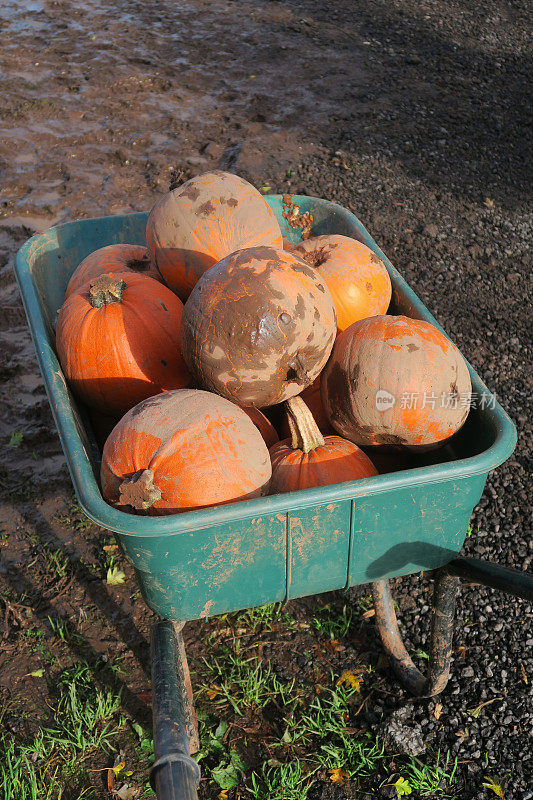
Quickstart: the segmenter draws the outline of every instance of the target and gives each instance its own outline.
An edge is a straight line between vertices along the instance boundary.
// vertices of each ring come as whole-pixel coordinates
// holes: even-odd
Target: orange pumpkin
[[[109,502],[128,511],[146,511],[154,516],[248,499],[267,493],[271,474],[269,453],[259,431],[243,410],[227,400],[211,393],[191,388],[167,392],[147,399],[128,412],[113,430],[104,447],[101,470],[102,492]]]
[[[445,441],[462,426],[468,414],[471,383],[467,365],[457,348],[431,323],[402,316],[376,316],[355,323],[337,337],[331,357],[322,375],[321,386],[323,403],[330,422],[337,432],[359,445],[395,445],[426,446]]]
[[[330,293],[317,272],[300,259],[285,251],[268,247],[256,247],[238,251],[225,258],[203,275],[184,306],[181,334],[182,353],[196,383],[204,388],[214,391],[243,406],[264,407],[278,403],[299,393],[316,378],[327,360],[336,334],[335,311]]]
[[[371,249],[357,240],[341,235],[322,235],[303,241],[292,251],[318,270],[331,292],[336,307],[338,331],[343,331],[354,322],[367,317],[385,314],[390,303],[392,290],[390,278],[383,262]]]
[[[180,351],[179,334],[182,312],[182,302],[167,288],[153,279],[130,272],[104,274],[86,284],[65,301],[58,315],[56,334],[57,351],[65,376],[75,393],[88,405],[110,415],[120,415],[144,399],[164,390],[183,387],[189,384],[189,375]]]
[[[378,473],[368,456],[353,443],[336,435],[324,437],[319,430],[308,408],[300,397],[294,397],[286,402],[289,423],[291,430],[291,438],[274,445],[270,450],[272,473],[270,494],[282,493],[354,480],[377,475]]]
[[[139,245],[123,244],[117,244],[102,247],[88,255],[77,267],[70,279],[65,292],[65,299],[82,287],[86,283],[104,273],[126,272],[130,271],[160,280],[160,276],[152,262],[147,248]]]
[[[148,218],[146,234],[147,242],[153,260],[168,286],[179,295],[182,300],[186,300],[195,284],[205,271],[231,253],[242,248],[265,245],[282,248],[282,237],[278,222],[263,196],[250,183],[235,175],[215,170],[193,178],[164,196],[155,204]]]
[[[252,406],[247,406],[242,408],[259,430],[268,448],[269,448],[279,441],[279,437],[273,425],[260,410]]]

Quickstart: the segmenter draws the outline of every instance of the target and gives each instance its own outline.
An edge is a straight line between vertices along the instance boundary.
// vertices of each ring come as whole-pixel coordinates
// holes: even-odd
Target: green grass
[[[251,797],[255,800],[301,800],[306,800],[310,788],[312,784],[316,768],[309,771],[305,770],[301,762],[297,761],[271,766],[265,764],[258,773],[252,773],[249,792]]]
[[[280,703],[286,705],[294,700],[294,682],[286,684],[278,680],[273,672],[270,664],[257,661],[254,657],[245,657],[241,651],[239,639],[234,638],[231,646],[222,648],[221,657],[208,660],[204,658],[208,682],[201,687],[204,694],[211,698],[216,705],[229,704],[237,714],[242,716],[247,710],[263,708],[273,697]]]
[[[69,501],[67,510],[65,513],[56,515],[55,520],[66,527],[71,528],[80,533],[84,533],[96,527],[94,523],[87,517],[76,501],[72,499]]]
[[[77,632],[73,626],[63,619],[59,617],[54,618],[48,615],[48,621],[55,636],[62,642],[68,645],[73,645],[77,647],[86,647],[86,641],[83,636]]]
[[[205,681],[198,693],[197,707],[199,712],[202,746],[197,758],[208,781],[220,791],[237,791],[236,797],[248,800],[306,800],[317,781],[331,781],[336,771],[353,792],[378,791],[380,786],[395,786],[397,792],[410,789],[415,796],[426,797],[433,796],[452,797],[458,759],[429,752],[424,759],[386,753],[380,737],[362,728],[358,715],[367,693],[377,690],[370,672],[361,687],[338,682],[338,676],[331,672],[330,680],[313,687],[293,680],[283,681],[274,673],[271,664],[250,654],[236,635],[231,642],[220,647],[214,660],[204,659],[201,673]],[[255,729],[270,757],[264,757],[262,762],[246,765],[240,748],[246,745],[246,734],[231,738],[234,730],[246,730],[249,725],[259,725],[261,732]],[[343,610],[343,614],[330,617],[335,625],[321,630],[327,636],[339,636],[350,627],[351,615]],[[253,616],[248,627],[252,630],[277,617],[278,609],[269,606]],[[275,729],[268,721],[274,708]],[[315,619],[324,620],[321,612]],[[243,622],[243,613],[237,620]]]
[[[44,552],[51,572],[60,580],[66,577],[72,569],[72,565],[69,557],[61,550],[50,550],[45,548]]]
[[[454,795],[447,794],[448,789],[452,788],[455,782],[455,777],[457,766],[457,757],[453,760],[449,752],[441,759],[440,749],[435,756],[434,761],[424,763],[417,758],[411,758],[402,771],[402,776],[406,778],[415,792],[423,797],[439,794],[443,797],[453,797]]]
[[[328,605],[320,608],[316,615],[312,618],[312,625],[321,634],[333,640],[342,639],[348,634],[353,618],[353,612],[345,605],[340,614],[334,614]]]
[[[113,741],[120,727],[124,727],[124,720],[119,717],[120,697],[109,688],[100,688],[96,683],[94,671],[86,664],[81,663],[64,669],[54,680],[57,696],[52,721],[42,726],[34,736],[26,741],[5,733],[0,734],[0,796],[5,800],[60,800],[64,795],[64,787],[77,792],[76,798],[90,798],[94,791],[87,784],[92,782],[89,771],[92,766],[91,757],[102,752],[113,753]]]
[[[275,624],[278,623],[290,628],[294,627],[294,621],[290,615],[283,611],[283,603],[279,602],[269,604],[262,606],[248,609],[236,615],[235,619],[238,624],[248,627],[254,634],[260,630],[272,630]]]

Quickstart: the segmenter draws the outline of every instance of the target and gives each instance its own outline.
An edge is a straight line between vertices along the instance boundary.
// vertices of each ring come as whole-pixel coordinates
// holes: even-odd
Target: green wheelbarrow
[[[492,564],[457,556],[465,539],[472,511],[480,498],[489,472],[510,456],[516,444],[515,426],[471,367],[474,403],[464,426],[444,447],[414,460],[408,469],[359,480],[164,517],[131,516],[105,503],[99,488],[100,453],[86,411],[69,392],[55,352],[54,321],[71,274],[86,254],[111,243],[145,244],[146,213],[69,222],[32,237],[17,254],[16,273],[43,378],[78,500],[87,515],[99,525],[114,532],[122,550],[132,564],[145,602],[160,618],[152,630],[153,710],[155,761],[150,775],[159,800],[193,800],[201,772],[190,754],[198,745],[192,693],[181,629],[186,621],[371,582],[378,628],[392,665],[405,685],[418,696],[437,694],[445,687],[449,673],[456,590],[460,578],[489,585],[522,597],[533,598],[533,576]],[[435,569],[429,665],[424,677],[412,663],[399,634],[388,579]],[[438,324],[353,214],[336,204],[318,198],[295,196],[293,201],[313,216],[312,234],[340,233],[363,241],[384,260],[394,286],[390,311]],[[286,238],[295,243],[299,235],[284,218],[282,196],[267,196]]]

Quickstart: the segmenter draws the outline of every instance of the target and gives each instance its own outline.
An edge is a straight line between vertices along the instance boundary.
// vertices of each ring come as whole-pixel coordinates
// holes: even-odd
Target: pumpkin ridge
[[[158,316],[144,317],[139,311],[133,303],[127,307],[127,314],[135,317],[139,324],[148,334],[150,339],[154,339],[153,332],[157,325],[157,327],[159,334],[158,339],[160,340],[164,335],[164,339],[168,337],[168,332],[160,322]],[[150,376],[147,374],[147,370],[143,368],[141,364],[138,364],[142,372],[148,380],[151,380]],[[176,347],[179,351],[179,342],[173,342],[170,337],[170,341],[177,346]]]

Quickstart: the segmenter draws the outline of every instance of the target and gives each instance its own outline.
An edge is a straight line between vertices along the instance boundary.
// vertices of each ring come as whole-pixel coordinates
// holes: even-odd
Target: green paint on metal
[[[134,516],[109,506],[101,496],[98,482],[99,454],[84,407],[79,406],[66,386],[54,349],[54,324],[69,277],[82,259],[97,248],[119,242],[145,244],[146,213],[71,222],[32,237],[18,253],[15,270],[49,400],[80,505],[91,519],[116,533],[122,549],[134,566],[146,604],[163,617],[181,621],[438,567],[450,561],[462,547],[472,510],[481,494],[488,472],[509,457],[516,443],[516,429],[500,405],[472,411],[464,427],[445,448],[426,457],[425,466],[367,479],[165,517]],[[341,233],[363,241],[384,260],[393,284],[392,311],[438,324],[352,213],[333,203],[316,198],[294,196],[301,210],[313,214],[313,234]],[[283,217],[281,196],[265,197],[273,209],[285,236],[296,243],[298,236]],[[471,368],[473,392],[489,394],[487,388]]]

